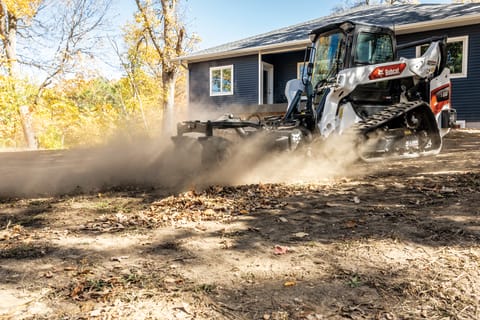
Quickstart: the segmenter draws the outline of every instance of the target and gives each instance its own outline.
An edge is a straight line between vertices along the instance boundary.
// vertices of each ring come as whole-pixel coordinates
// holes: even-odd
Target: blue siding
[[[418,33],[398,36],[397,40],[399,44],[433,36],[447,35],[449,37],[453,37],[468,36],[468,65],[466,78],[452,78],[452,106],[457,109],[458,115],[458,119],[463,120],[476,122],[480,121],[480,107],[479,103],[480,99],[480,24],[468,26]],[[405,57],[410,58],[415,56],[415,48],[404,50],[399,54]]]
[[[250,105],[258,103],[258,55],[250,55],[250,56],[195,63],[189,64],[189,102],[193,104],[200,104],[221,106],[237,104],[242,105]],[[211,67],[222,66],[233,65],[234,73],[233,95],[219,96],[210,96],[209,71]]]
[[[289,80],[297,78],[297,62],[303,62],[305,53],[302,49],[302,51],[298,51],[274,54],[264,55],[262,58],[262,60],[274,65],[274,103],[283,103],[288,102],[284,93],[286,84]]]

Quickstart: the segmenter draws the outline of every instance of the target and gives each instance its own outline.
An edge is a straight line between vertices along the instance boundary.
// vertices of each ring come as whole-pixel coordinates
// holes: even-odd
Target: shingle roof
[[[391,27],[411,24],[466,16],[474,14],[476,15],[480,14],[480,3],[470,3],[468,4],[430,4],[408,5],[393,5],[391,6],[381,5],[362,7],[297,24],[247,38],[192,53],[185,58],[193,58],[196,56],[213,55],[238,50],[278,44],[299,40],[306,40],[310,31],[328,24],[348,20],[352,21]]]

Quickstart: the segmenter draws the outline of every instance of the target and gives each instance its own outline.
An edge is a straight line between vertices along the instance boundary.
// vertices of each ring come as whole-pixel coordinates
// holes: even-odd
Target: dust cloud
[[[124,140],[118,138],[101,147],[54,151],[33,151],[4,153],[0,155],[1,168],[0,195],[4,196],[21,196],[59,194],[64,194],[74,192],[88,192],[126,185],[137,186],[153,185],[158,178],[155,174],[154,166],[156,162],[169,147],[167,138],[156,141],[147,138],[141,139],[140,138]]]
[[[328,139],[315,141],[294,151],[272,151],[265,148],[265,144],[257,140],[241,145],[227,161],[214,170],[215,174],[210,174],[207,180],[209,184],[231,184],[235,185],[242,184],[265,183],[310,183],[327,182],[338,177],[361,175],[366,172],[366,167],[358,164],[358,156],[353,138],[346,136],[332,136]]]
[[[213,184],[231,185],[260,183],[279,183],[316,182],[338,176],[358,173],[355,164],[356,156],[352,140],[345,136],[329,138],[325,141],[315,141],[309,146],[294,152],[272,152],[266,148],[263,139],[252,139],[235,145],[222,163],[202,164],[202,147],[196,138],[184,139],[175,146],[170,136],[156,137],[133,137],[121,134],[102,147],[55,151],[39,151],[0,153],[0,197],[6,197],[98,192],[115,188],[148,188],[163,189],[175,192],[191,188],[200,188]]]

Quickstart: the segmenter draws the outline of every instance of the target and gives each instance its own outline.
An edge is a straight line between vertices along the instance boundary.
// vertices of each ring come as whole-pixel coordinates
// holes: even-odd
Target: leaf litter
[[[22,293],[31,292],[26,301],[38,301],[47,306],[42,314],[29,303],[13,309],[0,309],[0,317],[51,319],[114,319],[391,319],[414,318],[437,319],[480,319],[480,215],[479,206],[480,166],[470,160],[480,158],[480,134],[459,131],[446,140],[446,150],[439,157],[383,164],[366,176],[342,178],[319,184],[258,184],[234,186],[215,186],[158,197],[146,190],[129,193],[105,190],[101,194],[57,197],[45,199],[14,199],[0,203],[0,276],[4,279],[0,289],[20,297]],[[192,234],[184,226],[194,223],[198,232]],[[42,200],[46,203],[44,213],[36,209]],[[232,229],[229,233],[212,230],[212,223],[222,230]],[[124,248],[120,245],[128,240],[134,245]],[[474,147],[464,147],[462,143],[465,139]],[[110,238],[110,243],[98,245]]]

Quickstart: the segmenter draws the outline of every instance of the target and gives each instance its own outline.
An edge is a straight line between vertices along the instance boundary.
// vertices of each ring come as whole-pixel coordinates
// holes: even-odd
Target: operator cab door
[[[395,50],[396,46],[395,34],[390,29],[371,26],[357,26],[355,31],[352,50],[350,50],[350,56],[348,64],[348,67],[354,67],[377,64],[394,61],[397,58]]]
[[[394,61],[396,57],[396,53],[394,49],[396,45],[394,35],[390,30],[382,28],[366,26],[358,26],[354,38],[352,49],[350,55],[350,67],[359,67],[384,63]],[[395,80],[387,80],[368,84],[360,85],[348,96],[353,105],[390,105],[399,99],[397,95],[399,83]]]

